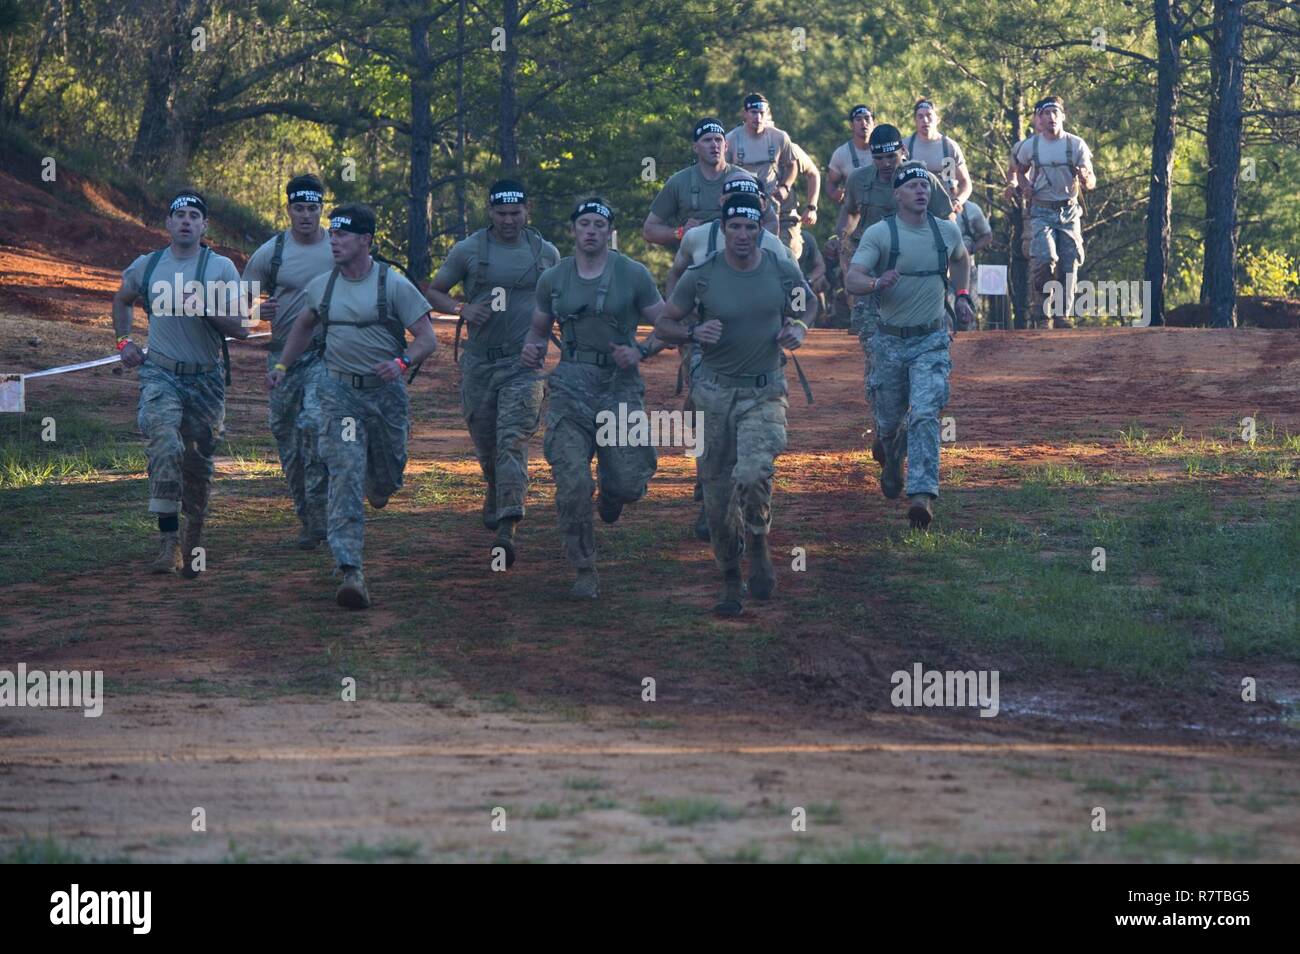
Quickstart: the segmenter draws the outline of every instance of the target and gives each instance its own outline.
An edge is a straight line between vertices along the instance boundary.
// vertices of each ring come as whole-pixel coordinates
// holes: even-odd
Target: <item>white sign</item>
[[[25,413],[25,398],[24,379],[22,374],[0,374],[0,412],[12,412]]]
[[[984,265],[978,265],[977,290],[979,295],[1007,295],[1007,265]]]

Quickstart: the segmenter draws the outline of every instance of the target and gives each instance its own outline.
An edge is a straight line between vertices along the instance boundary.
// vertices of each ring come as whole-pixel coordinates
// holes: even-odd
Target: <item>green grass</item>
[[[714,800],[689,798],[672,798],[670,799],[649,799],[642,802],[639,808],[640,813],[652,818],[662,819],[671,826],[688,826],[710,822],[736,820],[742,813]]]
[[[25,835],[20,841],[12,843],[0,850],[0,864],[87,864],[89,859],[50,836],[40,839],[33,839]]]
[[[345,848],[340,854],[341,858],[357,862],[366,863],[394,860],[408,861],[416,859],[420,855],[422,848],[419,842],[406,839],[395,838],[384,840],[372,846],[359,841]]]

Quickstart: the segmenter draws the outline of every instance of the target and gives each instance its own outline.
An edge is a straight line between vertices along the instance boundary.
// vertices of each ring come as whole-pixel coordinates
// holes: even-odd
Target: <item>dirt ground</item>
[[[788,452],[779,460],[773,549],[807,548],[808,572],[779,571],[780,598],[731,623],[708,618],[718,585],[707,547],[690,537],[692,470],[686,457],[664,455],[647,499],[598,532],[604,599],[594,607],[564,600],[570,578],[559,557],[549,472],[534,440],[533,485],[516,568],[493,574],[473,492],[477,469],[458,413],[449,346],[413,386],[414,429],[407,489],[367,525],[367,562],[375,609],[354,615],[333,607],[328,554],[292,550],[287,500],[275,471],[222,457],[209,537],[212,568],[195,583],[139,575],[151,539],[144,532],[113,559],[6,588],[0,668],[103,669],[109,686],[102,718],[59,709],[0,708],[0,850],[23,851],[42,841],[83,858],[147,861],[285,860],[702,861],[810,860],[1298,860],[1300,849],[1295,777],[1296,733],[1276,701],[1248,711],[1235,698],[1236,667],[1208,667],[1194,689],[1137,685],[1101,671],[1057,673],[1017,654],[948,651],[933,623],[913,622],[864,559],[873,541],[900,534],[904,511],[877,493],[862,395],[862,356],[856,339],[840,331],[814,331],[800,355],[817,395],[812,407],[792,387]],[[947,502],[964,500],[962,528],[1016,513],[999,495],[1018,481],[1004,467],[1069,463],[1150,480],[1151,466],[1116,436],[1123,427],[1219,431],[1247,415],[1300,430],[1300,341],[1292,331],[1127,329],[964,334],[954,343],[950,406],[965,480],[938,502],[937,531]],[[109,353],[108,299],[117,280],[106,261],[69,262],[67,249],[0,246],[0,371],[30,370]],[[1000,668],[1001,714],[892,708],[889,675],[922,659],[928,668]],[[129,427],[136,411],[134,378],[101,369],[28,382],[28,409],[72,402],[113,427]],[[232,346],[236,379],[228,401],[228,439],[265,442],[264,355],[250,344]],[[124,479],[145,508],[139,473],[75,484],[64,520],[90,519],[115,505],[101,502]],[[674,406],[675,361],[667,355],[646,367],[648,407]],[[1300,696],[1300,669],[1265,659],[1255,669],[1277,699]],[[1241,499],[1255,488],[1225,477],[1216,493]],[[340,700],[340,679],[357,674],[357,702]],[[853,626],[823,607],[861,606]],[[656,678],[656,701],[642,701],[643,678]],[[792,811],[806,810],[807,831],[792,831]],[[1107,831],[1092,830],[1096,808],[1107,810]],[[1294,482],[1274,492],[1295,504]],[[207,831],[190,828],[201,806]]]

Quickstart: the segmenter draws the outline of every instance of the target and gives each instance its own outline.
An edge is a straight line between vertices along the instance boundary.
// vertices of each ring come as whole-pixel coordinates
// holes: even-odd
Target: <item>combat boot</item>
[[[880,484],[883,495],[889,499],[896,499],[901,495],[903,488],[903,475],[902,471],[903,459],[902,449],[905,445],[901,444],[905,432],[901,430],[894,437],[882,441],[885,459],[880,477]]]
[[[193,579],[199,576],[199,571],[193,567],[195,557],[194,549],[200,546],[203,527],[203,522],[202,518],[187,517],[185,523],[182,539],[182,562],[180,570],[182,576],[188,579]]]
[[[749,591],[756,599],[765,600],[770,598],[775,586],[775,571],[771,561],[767,534],[757,534],[749,533],[747,550],[750,551],[751,571],[748,581]]]
[[[874,460],[883,467],[886,463],[887,459],[885,445],[878,435],[873,442],[871,452]]]
[[[516,559],[515,540],[515,533],[519,518],[506,518],[498,522],[497,532],[493,545],[493,551],[499,546],[504,552],[507,569],[513,566]]]
[[[348,566],[343,568],[343,581],[336,593],[336,601],[340,606],[351,609],[365,609],[370,607],[371,603],[362,572],[360,568]]]
[[[711,541],[711,533],[708,522],[706,506],[701,505],[700,510],[695,525],[695,534],[698,539],[705,542]]]
[[[366,494],[367,499],[373,508],[377,510],[383,509],[387,504],[389,500],[389,496],[382,496],[373,491],[367,489]]]
[[[933,512],[931,502],[931,495],[923,493],[910,495],[909,500],[911,505],[908,512],[908,516],[911,527],[923,530],[927,529],[933,519]]]
[[[162,574],[175,573],[180,569],[182,561],[180,547],[179,536],[178,532],[160,532],[160,552],[149,565],[148,569],[151,574]]]
[[[313,550],[317,548],[324,538],[324,534],[312,528],[308,523],[304,523],[301,527],[297,540],[297,548],[304,550]]]
[[[743,609],[742,600],[742,585],[740,568],[738,566],[724,571],[724,588],[721,601],[714,606],[714,614],[725,617],[735,617],[740,615]]]
[[[601,520],[608,524],[613,524],[618,520],[621,514],[624,504],[620,501],[608,498],[603,492],[598,496],[597,507]]]
[[[597,570],[593,567],[585,569],[578,569],[576,579],[570,594],[573,599],[592,600],[599,598],[599,588]]]
[[[497,518],[496,495],[495,484],[488,483],[482,510],[482,520],[484,527],[490,531],[498,530],[499,522]]]

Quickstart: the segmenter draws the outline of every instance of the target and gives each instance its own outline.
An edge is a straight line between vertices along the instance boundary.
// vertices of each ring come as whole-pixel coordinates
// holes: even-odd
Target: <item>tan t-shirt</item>
[[[169,246],[162,254],[150,278],[151,287],[142,294],[149,320],[147,344],[150,352],[181,363],[214,364],[220,361],[223,334],[198,315],[185,313],[205,310],[215,315],[235,316],[240,314],[239,272],[231,260],[215,252],[209,254],[204,276],[204,291],[201,298],[186,292],[185,285],[197,280],[200,248],[189,258],[177,259]],[[140,289],[152,252],[136,258],[121,275],[127,288]]]
[[[945,135],[933,140],[925,140],[918,134],[914,133],[904,141],[907,151],[909,160],[922,161],[932,173],[943,176],[945,172],[945,148],[951,153],[951,169],[949,176],[955,173],[956,168],[966,166],[966,160],[959,144]]]
[[[742,273],[729,266],[722,252],[687,271],[674,289],[671,299],[675,305],[686,311],[697,310],[702,320],[719,319],[723,324],[722,338],[715,345],[701,345],[705,369],[732,375],[755,375],[774,372],[779,368],[781,348],[777,341],[784,315],[793,313],[794,302],[785,295],[785,282],[790,283],[792,297],[804,284],[802,273],[787,257],[762,252],[763,265]],[[701,296],[699,286],[701,279],[708,284]]]
[[[434,281],[449,289],[468,280],[473,294],[467,296],[471,303],[493,303],[502,299],[493,292],[496,287],[504,290],[504,310],[492,312],[487,322],[478,326],[468,325],[470,347],[475,350],[507,347],[520,348],[528,332],[535,302],[535,289],[541,274],[561,260],[555,245],[542,240],[536,254],[527,236],[522,234],[514,245],[501,244],[487,231],[487,268],[484,280],[480,281],[478,276],[480,251],[482,247],[481,233],[477,232],[456,243],[437,272]]]
[[[858,150],[851,139],[838,147],[833,153],[828,167],[837,171],[842,177],[842,181],[847,179],[857,169],[872,165],[872,156],[869,148]]]
[[[797,162],[789,135],[785,131],[770,125],[757,137],[751,135],[743,123],[729,132],[726,137],[728,161],[740,166],[756,177],[770,196],[783,171],[787,170]]]
[[[1022,166],[1031,166],[1028,174],[1033,185],[1033,200],[1059,202],[1078,196],[1078,183],[1072,167],[1092,169],[1090,149],[1084,140],[1070,133],[1064,133],[1053,142],[1044,135],[1036,133],[1020,144],[1015,151],[1015,161]],[[1033,161],[1035,140],[1038,145],[1038,162]]]
[[[572,259],[568,257],[544,273],[537,288],[539,310],[554,317],[577,315],[570,328],[560,328],[565,342],[572,336],[579,348],[609,354],[612,342],[634,344],[636,329],[644,311],[658,304],[662,299],[651,275],[642,264],[611,250],[606,261],[606,271],[612,270],[601,316],[595,313],[596,300],[603,275],[587,279],[580,276]],[[552,292],[558,289],[560,293],[557,300]]]
[[[921,276],[903,274],[893,287],[879,292],[880,320],[893,326],[914,326],[926,324],[944,316],[944,284],[940,277],[931,275]],[[939,263],[933,232],[928,222],[923,221],[919,226],[912,226],[896,218],[899,236],[899,255],[895,267],[902,273],[936,271]],[[880,274],[888,263],[891,245],[889,223],[881,221],[866,229],[851,264],[861,266],[871,274]],[[949,261],[963,246],[960,231],[956,223],[946,220],[937,220]]]
[[[695,227],[684,234],[679,251],[691,265],[699,265],[708,255],[709,236],[716,223],[718,231],[715,241],[715,251],[721,251],[725,244],[721,221]],[[768,249],[775,253],[789,258],[791,262],[797,264],[789,248],[772,232],[762,228],[760,232],[760,247]]]
[[[326,338],[325,365],[332,370],[356,374],[374,374],[374,364],[401,356],[406,346],[398,344],[394,319],[408,329],[433,309],[417,288],[396,269],[388,268],[386,283],[389,322],[359,328],[338,322],[372,321],[378,317],[378,285],[379,263],[373,263],[365,277],[355,280],[346,278],[340,273],[333,287],[329,310],[330,321]],[[330,272],[312,279],[305,291],[306,305],[318,314]]]
[[[844,205],[848,212],[859,216],[859,221],[850,238],[856,242],[868,227],[896,210],[891,178],[881,178],[874,164],[858,169],[850,178],[846,186]],[[939,218],[946,218],[952,214],[953,210],[950,196],[937,177],[930,172],[931,194],[928,210]]]
[[[967,201],[958,216],[957,222],[961,230],[964,243],[969,253],[983,237],[991,235],[991,227],[984,213],[979,205],[972,201]]]
[[[698,164],[683,169],[673,174],[651,204],[650,211],[668,225],[683,225],[690,217],[706,223],[719,218],[721,214],[720,200],[723,186],[728,176],[741,167],[727,163],[724,170],[716,179],[710,180],[703,175]]]
[[[305,305],[305,287],[317,276],[331,270],[334,264],[327,232],[321,229],[319,242],[304,245],[292,235],[291,230],[286,230],[281,265],[276,278],[276,290],[270,287],[270,273],[276,240],[274,236],[256,250],[246,264],[242,277],[245,282],[258,281],[263,295],[276,293],[278,301],[277,313],[271,324],[272,338],[271,351],[281,351],[297,316]]]

